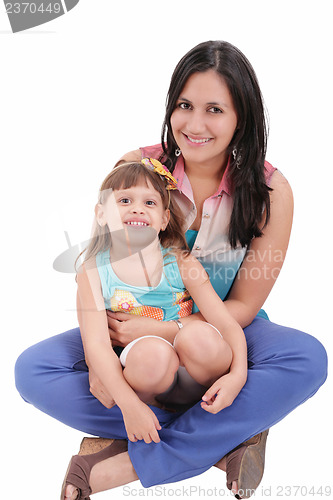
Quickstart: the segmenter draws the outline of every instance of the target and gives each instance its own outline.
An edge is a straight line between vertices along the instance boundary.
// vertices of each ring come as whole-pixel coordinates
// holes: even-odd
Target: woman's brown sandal
[[[61,493],[61,500],[65,500],[65,490],[68,485],[74,486],[77,490],[77,495],[75,500],[90,500],[89,496],[92,492],[89,483],[90,475],[92,467],[96,464],[111,457],[124,452],[128,450],[128,444],[127,440],[109,440],[97,438],[84,438],[81,444],[80,451],[78,455],[73,456],[69,464],[63,483]],[[91,450],[100,448],[97,452],[91,454]]]
[[[265,451],[267,436],[269,431],[266,430],[243,443],[226,455],[226,463],[227,485],[228,489],[231,490],[233,482],[237,482],[238,488],[238,494],[235,495],[236,498],[241,498],[245,499],[250,498],[258,486],[263,476],[265,461]]]

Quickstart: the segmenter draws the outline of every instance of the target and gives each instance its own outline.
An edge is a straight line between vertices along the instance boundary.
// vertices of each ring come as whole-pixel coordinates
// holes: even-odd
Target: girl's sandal
[[[75,500],[90,500],[89,496],[92,492],[89,483],[91,470],[95,464],[96,464],[111,457],[124,452],[128,450],[128,444],[127,440],[103,440],[99,442],[96,438],[84,438],[89,441],[85,443],[85,450],[82,450],[83,441],[81,444],[79,455],[73,456],[69,464],[63,483],[61,493],[61,500],[65,500],[65,491],[67,486],[70,485],[74,486],[77,490],[77,495]],[[90,450],[97,447],[101,450],[91,454]],[[111,445],[105,442],[111,442]]]
[[[245,499],[250,498],[258,486],[263,476],[265,461],[265,451],[267,436],[269,431],[266,430],[243,443],[226,455],[226,463],[227,485],[228,489],[232,491],[232,485],[234,481],[238,483],[238,494],[235,495],[236,498],[241,498]]]

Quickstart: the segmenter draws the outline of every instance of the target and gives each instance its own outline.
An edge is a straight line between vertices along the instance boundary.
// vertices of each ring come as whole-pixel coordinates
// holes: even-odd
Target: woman
[[[161,425],[159,444],[128,443],[128,452],[121,446],[114,448],[114,456],[101,455],[87,476],[90,486],[83,495],[115,487],[139,479],[145,487],[181,480],[202,473],[224,457],[220,466],[227,469],[227,484],[242,496],[248,496],[244,490],[257,485],[263,471],[263,464],[255,474],[255,481],[247,473],[250,458],[256,453],[262,459],[267,429],[316,392],[326,379],[326,354],[321,344],[310,335],[271,323],[260,310],[274,284],[286,254],[292,222],[293,202],[291,188],[283,176],[265,161],[266,131],[262,98],[254,71],[242,53],[226,42],[207,42],[197,46],[184,56],[175,69],[170,85],[161,145],[141,149],[125,155],[120,161],[137,161],[146,156],[162,160],[177,179],[179,188],[178,201],[186,217],[188,241],[194,255],[199,258],[209,274],[213,285],[232,315],[244,330],[248,347],[248,376],[246,384],[235,400],[226,401],[226,408],[215,416],[204,412],[199,403],[182,413],[172,413],[153,408]],[[114,407],[102,384],[90,369],[88,376],[78,328],[34,345],[20,356],[16,368],[17,386],[23,398],[45,412],[71,426],[88,433],[109,438],[125,438],[126,434],[119,409]],[[119,313],[109,313],[110,334],[114,345],[124,346],[137,337],[155,332],[171,342],[179,328],[175,322],[161,322],[157,325],[154,319],[132,317]],[[66,498],[76,498],[77,492],[70,484],[66,490]],[[182,320],[183,324],[201,317],[197,312]],[[234,450],[241,443],[259,433],[259,437]],[[88,377],[92,394],[88,393]]]

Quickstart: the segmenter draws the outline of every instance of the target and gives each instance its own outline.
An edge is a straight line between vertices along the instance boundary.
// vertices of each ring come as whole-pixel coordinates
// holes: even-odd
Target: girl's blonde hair
[[[150,182],[155,190],[160,194],[162,200],[163,208],[170,210],[170,220],[165,230],[159,232],[159,238],[161,245],[165,248],[171,248],[184,251],[190,253],[185,237],[184,223],[185,221],[179,207],[174,200],[174,195],[173,191],[167,190],[167,184],[158,174],[147,168],[142,162],[127,162],[119,165],[113,169],[103,181],[99,192],[98,203],[103,205],[106,201],[112,190],[128,189],[144,181],[146,185]],[[81,252],[77,258],[76,263],[83,254],[85,262],[95,256],[100,252],[105,250],[111,247],[112,241],[111,234],[107,225],[101,227],[97,222],[95,218],[90,242],[86,249]]]

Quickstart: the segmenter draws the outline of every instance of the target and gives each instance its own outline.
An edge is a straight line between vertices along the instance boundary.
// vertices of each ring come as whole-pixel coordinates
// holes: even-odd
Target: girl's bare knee
[[[133,388],[140,390],[151,390],[154,392],[155,387],[159,390],[161,383],[166,386],[166,390],[172,382],[179,365],[179,359],[173,347],[163,340],[156,338],[143,338],[132,347],[127,356],[126,362],[126,366],[124,370],[124,376]]]
[[[212,326],[205,322],[201,321],[193,321],[180,330],[175,339],[174,346],[181,360],[185,357],[187,358],[204,360],[205,358],[209,359],[219,346],[222,340],[221,336],[219,334]]]
[[[232,361],[232,351],[228,343],[222,337],[214,327],[207,323],[200,321],[196,321],[183,328],[178,334],[175,340],[175,346],[181,365],[185,366],[190,375],[202,385],[209,385],[219,377],[228,372]]]

